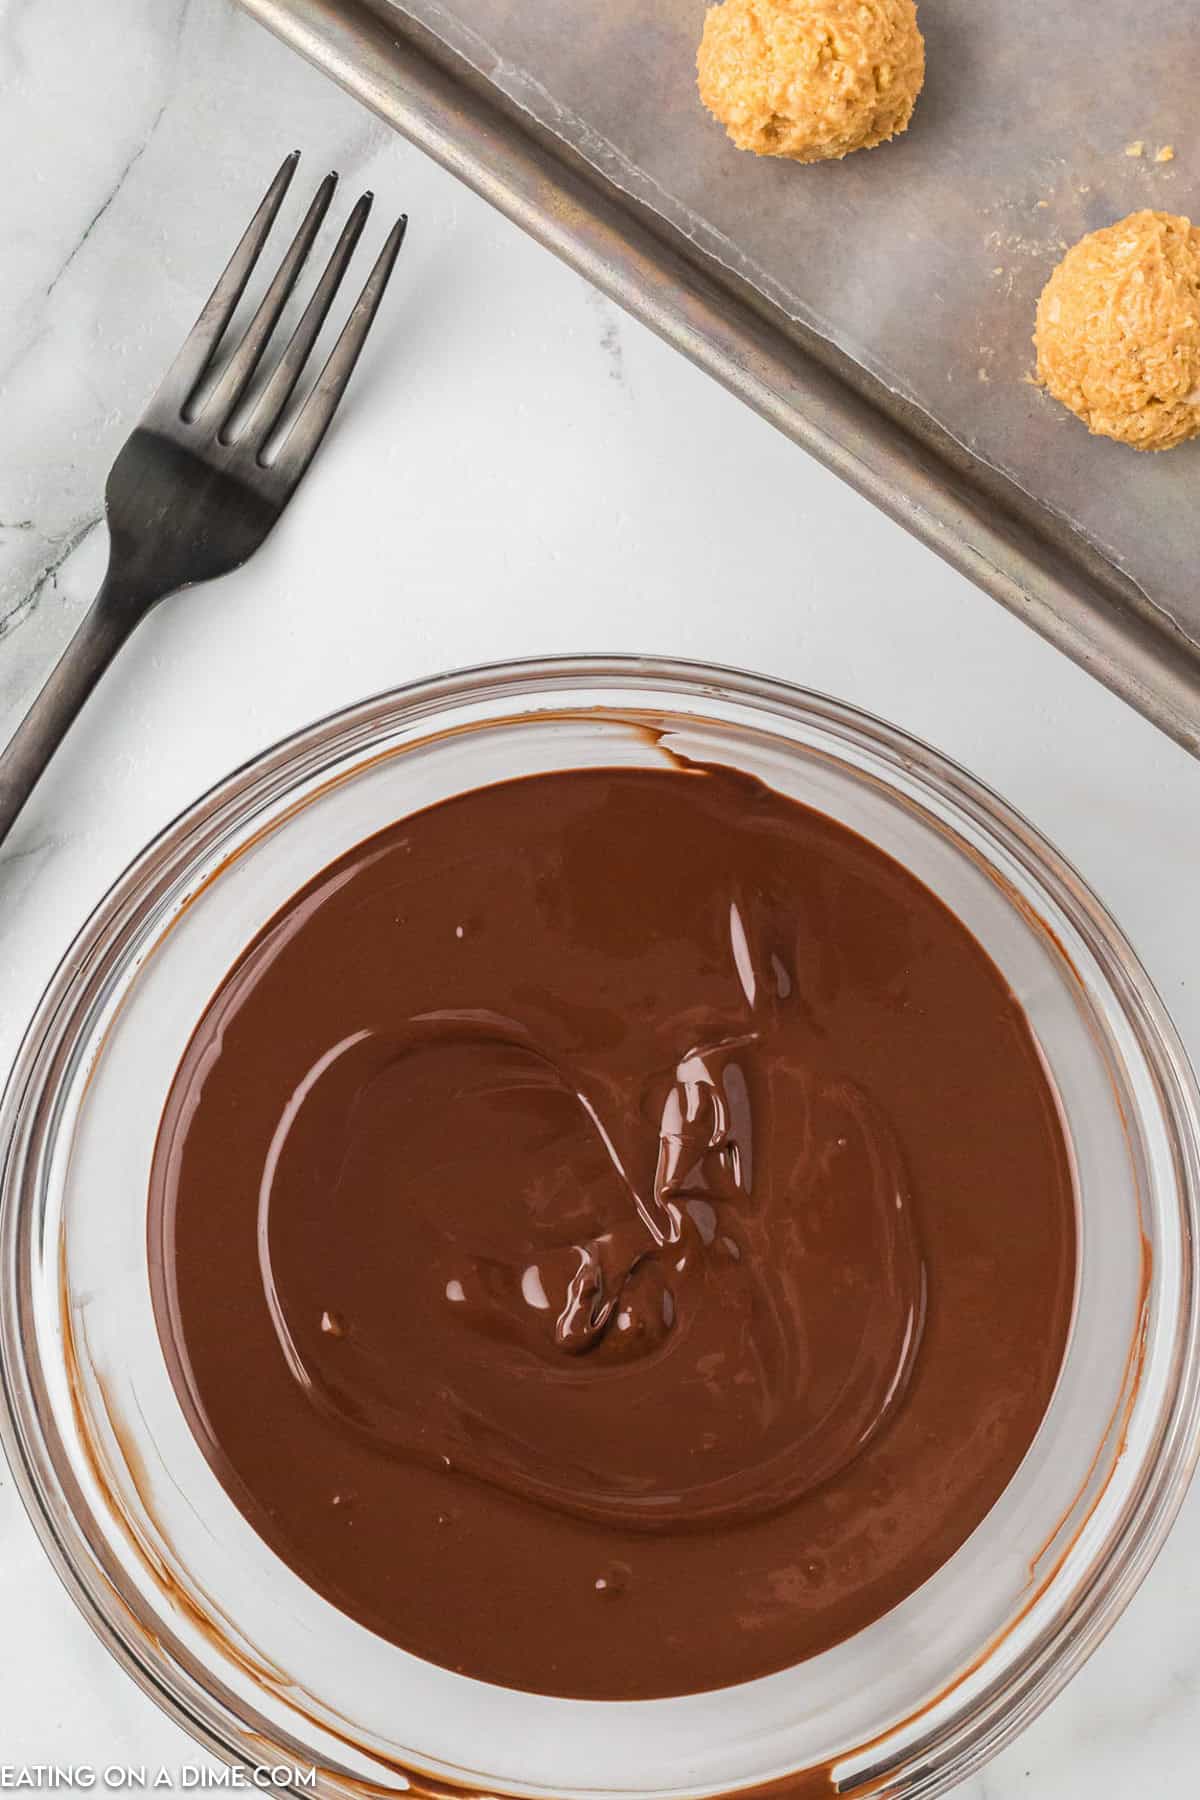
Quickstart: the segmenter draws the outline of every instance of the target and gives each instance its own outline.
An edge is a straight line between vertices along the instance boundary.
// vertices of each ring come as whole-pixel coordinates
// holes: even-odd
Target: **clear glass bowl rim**
[[[1193,1249],[1200,1236],[1200,1089],[1167,1011],[1120,928],[1071,865],[1027,821],[976,777],[903,730],[833,698],[764,675],[659,656],[556,656],[482,665],[406,684],[345,708],[291,735],[218,782],[142,850],[102,899],[53,974],[16,1057],[0,1106],[0,1437],[21,1499],[56,1572],[92,1629],[139,1686],[204,1748],[246,1768],[270,1769],[261,1736],[209,1689],[175,1664],[134,1626],[72,1501],[66,1465],[38,1402],[37,1376],[24,1352],[30,1295],[27,1275],[39,1147],[54,1133],[57,1109],[56,1081],[69,1058],[73,1028],[89,1011],[88,1000],[123,959],[123,946],[146,912],[178,881],[181,871],[326,766],[366,747],[408,718],[433,721],[441,710],[473,701],[541,698],[595,684],[600,705],[607,687],[684,701],[691,695],[807,722],[918,780],[1014,857],[1065,912],[1097,958],[1139,1040],[1172,1130],[1185,1258],[1182,1304],[1158,1440],[1082,1596],[1071,1609],[1055,1615],[1009,1671],[904,1753],[903,1768],[880,1769],[888,1794],[907,1792],[906,1771],[928,1796],[961,1782],[1037,1716],[1091,1654],[1127,1605],[1155,1558],[1183,1501],[1200,1449],[1200,1301]]]

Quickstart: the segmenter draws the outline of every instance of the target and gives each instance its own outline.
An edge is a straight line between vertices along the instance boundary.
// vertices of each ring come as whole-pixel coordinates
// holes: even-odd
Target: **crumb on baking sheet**
[[[1125,150],[1125,155],[1130,158],[1137,159],[1141,158],[1144,154],[1145,150],[1145,141],[1140,139],[1133,141],[1126,145]]]
[[[1168,144],[1162,146],[1157,152],[1154,159],[1156,163],[1161,164],[1169,163],[1175,159],[1175,151],[1172,145]]]

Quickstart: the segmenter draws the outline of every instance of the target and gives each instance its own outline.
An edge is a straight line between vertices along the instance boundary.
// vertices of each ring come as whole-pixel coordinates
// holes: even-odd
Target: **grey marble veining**
[[[297,142],[304,146],[304,185],[335,165],[351,190],[390,136],[380,125],[223,0],[11,0],[0,8],[0,155],[6,168],[23,170],[6,203],[0,315],[0,640],[21,636],[0,664],[0,720],[61,645],[79,609],[63,597],[64,574],[100,525],[106,470],[232,249],[279,158]],[[98,79],[78,79],[90,61]]]

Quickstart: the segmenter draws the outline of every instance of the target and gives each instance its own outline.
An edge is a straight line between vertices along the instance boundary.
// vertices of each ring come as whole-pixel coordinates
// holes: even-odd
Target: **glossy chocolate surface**
[[[260,933],[213,998],[175,1079],[154,1160],[149,1227],[156,1314],[177,1390],[214,1470],[265,1541],[313,1586],[366,1625],[423,1657],[496,1683],[585,1698],[647,1697],[723,1686],[793,1664],[867,1625],[923,1582],[977,1526],[1024,1456],[1047,1405],[1065,1347],[1074,1287],[1075,1203],[1058,1111],[1022,1011],[976,940],[914,876],[847,829],[734,772],[689,766],[584,770],[529,777],[466,794],[397,823],[321,873]]]

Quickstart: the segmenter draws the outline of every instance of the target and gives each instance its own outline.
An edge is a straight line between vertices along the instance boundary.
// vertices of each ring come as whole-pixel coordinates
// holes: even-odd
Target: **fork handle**
[[[0,757],[0,841],[1,845],[51,758],[98,681],[145,612],[146,604],[110,569],[100,589],[60,659]]]

